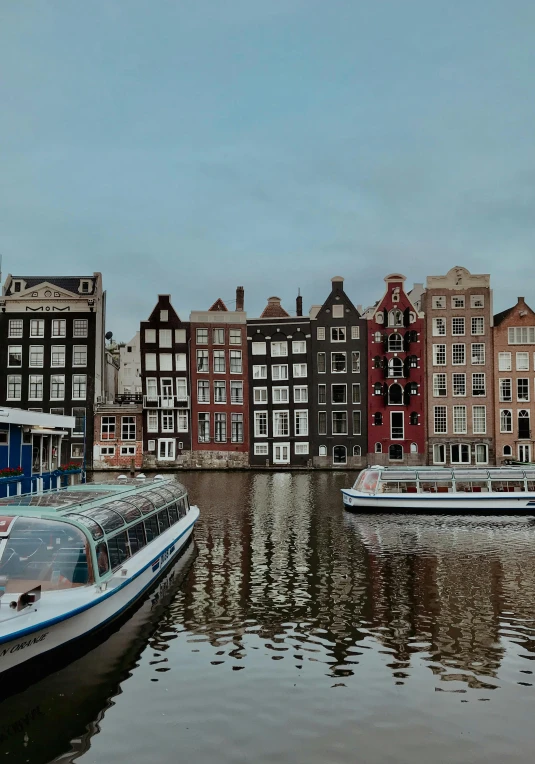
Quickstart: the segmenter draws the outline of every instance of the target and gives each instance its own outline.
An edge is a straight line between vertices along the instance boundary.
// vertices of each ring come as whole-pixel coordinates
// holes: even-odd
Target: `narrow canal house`
[[[386,291],[382,298],[366,312],[368,332],[368,463],[388,465],[398,464],[413,465],[425,465],[425,377],[424,354],[424,315],[406,292],[404,286],[406,277],[400,274],[392,274],[385,277]]]
[[[454,267],[444,276],[428,276],[423,300],[427,326],[426,357],[428,383],[427,390],[428,456],[430,465],[471,465],[482,466],[495,463],[494,432],[494,378],[492,293],[489,274],[472,274],[464,267]]]
[[[125,471],[132,469],[141,469],[143,465],[143,410],[142,403],[143,397],[141,393],[116,394],[116,397],[104,403],[97,404],[95,410],[95,419],[93,453],[93,468],[97,470],[106,469],[119,469]]]
[[[334,277],[330,294],[322,306],[313,306],[310,312],[311,322],[311,347],[312,353],[310,398],[311,402],[310,442],[313,465],[317,467],[361,468],[367,465],[368,439],[367,402],[367,323],[344,291],[344,281],[342,277]]]
[[[82,464],[84,457],[84,440],[86,445],[86,465],[91,466],[95,404],[106,398],[105,379],[105,296],[100,272],[91,276],[66,277],[42,276],[8,276],[4,285],[0,306],[0,404],[37,412],[75,417],[75,427],[61,440],[61,462],[73,461]]]
[[[191,373],[192,421],[192,453],[193,464],[198,467],[244,467],[248,465],[249,441],[248,373],[247,365],[246,314],[244,310],[244,290],[241,286],[236,289],[236,310],[230,311],[220,298],[207,311],[193,311],[190,315],[191,347],[190,361]]]
[[[494,348],[494,379],[496,407],[495,416],[496,464],[501,465],[506,460],[517,460],[523,462],[532,462],[535,458],[535,440],[532,427],[535,415],[535,313],[526,303],[524,297],[519,297],[516,305],[494,316],[493,342]]]
[[[302,316],[302,297],[298,296],[296,303],[296,316],[292,317],[281,305],[280,297],[270,297],[261,317],[247,320],[250,418],[250,462],[251,466],[306,467],[311,463],[309,409],[309,393],[311,382],[311,347],[310,318]]]
[[[159,295],[157,303],[149,318],[140,324],[141,360],[141,373],[143,396],[143,447],[145,466],[149,467],[168,466],[183,466],[184,461],[188,459],[191,446],[189,373],[189,322],[182,322],[171,303],[170,295]]]

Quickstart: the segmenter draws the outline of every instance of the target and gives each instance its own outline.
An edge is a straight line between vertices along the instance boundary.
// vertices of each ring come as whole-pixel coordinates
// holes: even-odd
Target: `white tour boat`
[[[186,489],[173,479],[157,476],[153,479],[123,479],[111,484],[85,484],[47,492],[0,499],[0,671],[4,671],[86,635],[107,624],[126,610],[166,571],[190,537],[199,514],[198,508],[189,504]]]
[[[352,489],[342,489],[344,507],[349,510],[370,510],[416,512],[445,512],[477,514],[501,513],[524,514],[535,514],[535,468],[512,467],[496,468],[461,468],[457,469],[429,467],[403,468],[373,466],[361,471]]]

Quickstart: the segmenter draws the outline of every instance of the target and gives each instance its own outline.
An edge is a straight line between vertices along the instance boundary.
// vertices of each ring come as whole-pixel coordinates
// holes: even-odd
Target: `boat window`
[[[359,486],[359,491],[371,494],[375,493],[379,477],[379,472],[375,471],[369,471],[367,470],[362,473],[362,482]]]
[[[480,475],[478,480],[460,479],[458,478],[456,481],[456,492],[464,492],[475,493],[488,492],[488,483],[486,480],[482,480]]]
[[[128,496],[128,502],[139,508],[144,515],[152,512],[155,508],[155,507],[146,494],[139,494],[137,495]]]
[[[158,518],[159,532],[162,533],[170,527],[169,516],[166,508],[158,513],[157,518]]]
[[[382,478],[378,491],[382,493],[417,493],[417,483],[415,479],[411,481],[403,481],[393,480],[389,477],[388,481],[383,479]]]
[[[142,522],[128,529],[128,536],[130,547],[132,556],[146,545],[145,532],[144,526]]]
[[[173,491],[169,490],[169,486],[160,486],[159,484],[158,488],[158,492],[159,494],[164,496],[166,500],[166,504],[174,500],[175,498],[175,494]]]
[[[113,570],[120,566],[129,558],[130,554],[128,542],[128,537],[126,531],[119,534],[108,540],[109,557],[111,569]]]
[[[530,492],[534,493],[535,491],[535,480],[532,480],[528,479],[527,482],[527,491]]]
[[[179,515],[179,519],[180,519],[186,516],[188,510],[187,501],[186,497],[184,497],[178,501],[177,502],[177,506]]]
[[[494,492],[521,492],[525,490],[524,484],[524,480],[500,480],[492,479],[491,484],[492,488],[490,489]]]
[[[96,540],[103,538],[104,532],[100,525],[91,518],[87,516],[75,514],[76,513],[69,513],[67,517],[77,521],[87,527],[91,534],[93,539]]]
[[[120,500],[109,502],[102,506],[106,508],[112,509],[120,514],[128,524],[129,523],[141,518],[141,511],[135,506],[128,501]]]
[[[102,526],[105,532],[109,533],[123,526],[124,522],[123,518],[116,512],[104,506],[100,506],[100,507],[87,510],[81,514],[88,516]]]
[[[446,493],[453,492],[453,482],[450,480],[431,480],[426,477],[426,479],[420,479],[420,491],[424,493]]]
[[[156,538],[159,534],[159,530],[158,521],[156,515],[154,515],[145,519],[145,528],[147,543],[149,543]]]
[[[96,553],[98,572],[101,577],[106,574],[109,570],[109,561],[108,548],[106,542],[101,542],[96,548]]]
[[[150,499],[156,509],[160,508],[166,505],[169,501],[165,495],[154,489],[149,490],[146,495]]]
[[[83,532],[71,524],[44,519],[18,517],[12,524],[0,561],[0,579],[6,592],[20,593],[40,585],[44,591],[70,588],[87,584],[90,580],[90,571],[87,558],[88,540]]]
[[[171,524],[175,524],[179,520],[179,516],[178,509],[176,503],[169,506],[168,509],[170,521]]]

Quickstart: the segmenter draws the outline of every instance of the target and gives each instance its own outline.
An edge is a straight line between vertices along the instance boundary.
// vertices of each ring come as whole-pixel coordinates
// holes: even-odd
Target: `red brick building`
[[[397,465],[423,465],[426,461],[425,418],[424,316],[418,307],[421,294],[417,289],[407,295],[404,288],[405,276],[397,273],[385,277],[386,293],[366,314],[368,322],[368,459],[370,464]]]
[[[137,470],[142,469],[143,459],[143,411],[141,401],[141,395],[132,397],[133,403],[119,403],[97,404],[95,412],[94,423],[93,468],[97,470],[106,469],[116,469],[127,471],[133,468]]]
[[[243,286],[236,289],[236,311],[230,311],[220,298],[206,311],[193,311],[190,316],[191,343],[190,358],[192,402],[192,441],[193,461],[196,466],[217,467],[241,467],[247,465],[249,447],[247,341]]]

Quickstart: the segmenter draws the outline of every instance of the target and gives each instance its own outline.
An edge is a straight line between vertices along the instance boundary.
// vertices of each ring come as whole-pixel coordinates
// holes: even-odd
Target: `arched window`
[[[505,445],[503,448],[503,456],[506,457],[511,457],[512,455],[512,447],[509,445]]]
[[[401,404],[403,401],[403,390],[400,384],[395,383],[390,386],[388,392],[388,404]]]
[[[419,453],[418,452],[418,448],[417,444],[413,442],[413,443],[410,444],[410,453],[415,454]]]
[[[378,441],[375,445],[375,453],[382,453],[382,444],[379,442]]]
[[[418,357],[414,355],[410,355],[408,359],[408,363],[410,368],[417,368],[418,366]]]
[[[353,447],[353,456],[357,456],[360,457],[361,455],[361,447],[357,445]]]
[[[394,309],[390,311],[388,318],[388,325],[391,327],[403,327],[403,313],[398,309]]]
[[[380,332],[376,332],[374,335],[374,340],[379,343],[382,342],[382,333]]]
[[[383,387],[381,383],[375,383],[374,386],[374,395],[382,395],[383,393]]]
[[[511,410],[504,409],[506,410],[501,410],[500,415],[500,431],[503,433],[509,433],[513,431],[512,422],[512,414]]]
[[[410,424],[413,425],[418,425],[419,421],[419,416],[417,412],[411,412],[410,417]]]
[[[518,418],[518,435],[519,439],[530,439],[530,415],[529,411],[524,409],[519,411]]]
[[[374,425],[382,425],[383,423],[383,417],[381,412],[376,412],[374,415]]]
[[[389,448],[389,459],[393,461],[398,461],[403,459],[403,449],[401,445],[397,444],[392,444]]]
[[[345,446],[335,446],[333,449],[333,464],[347,464],[347,450]]]
[[[400,358],[397,357],[389,359],[388,364],[388,376],[392,378],[396,378],[403,377],[403,362]]]
[[[326,456],[327,454],[327,447],[324,445],[320,445],[319,448],[319,456]]]
[[[375,356],[373,360],[374,368],[381,368],[382,366],[382,360],[381,356]]]
[[[403,339],[400,333],[391,333],[388,338],[388,352],[403,352]]]

